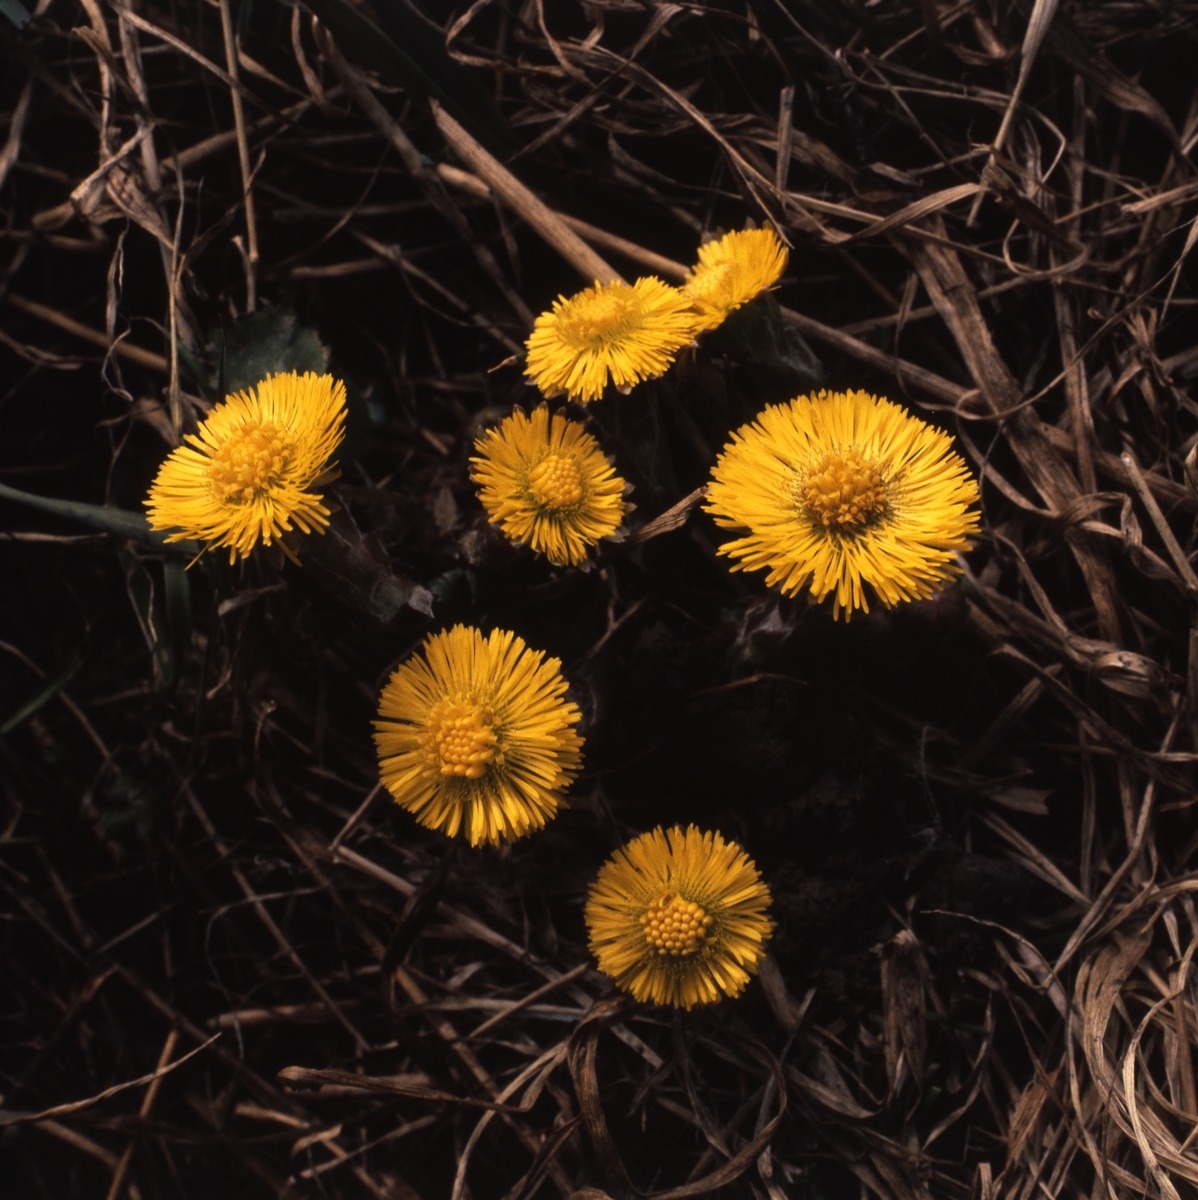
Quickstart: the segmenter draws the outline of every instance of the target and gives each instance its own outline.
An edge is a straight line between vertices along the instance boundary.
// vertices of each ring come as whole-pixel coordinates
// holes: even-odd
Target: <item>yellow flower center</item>
[[[581,475],[573,459],[550,454],[531,471],[528,484],[532,495],[539,503],[551,508],[565,508],[577,504],[582,498]]]
[[[855,449],[842,453],[829,452],[800,486],[799,493],[802,501],[819,522],[829,529],[841,530],[864,524],[883,510],[887,502],[887,493],[884,481],[877,469]]]
[[[652,904],[640,920],[649,946],[656,948],[659,956],[684,956],[693,954],[699,950],[714,919],[698,904],[667,893]]]
[[[631,288],[603,289],[578,301],[559,316],[563,335],[567,341],[577,346],[588,347],[611,340],[623,333],[632,314]]]
[[[428,720],[427,730],[422,739],[429,764],[438,769],[440,774],[475,779],[481,777],[489,764],[503,762],[503,755],[492,727],[494,718],[493,709],[479,703],[473,695],[460,702],[442,701],[434,709]]]
[[[732,291],[733,271],[730,265],[724,262],[709,266],[705,266],[698,270],[686,286],[687,294],[702,303],[717,304]]]
[[[248,504],[257,496],[277,485],[281,474],[295,448],[294,442],[287,432],[270,421],[256,425],[243,427],[213,454],[208,472],[210,486],[223,504]]]

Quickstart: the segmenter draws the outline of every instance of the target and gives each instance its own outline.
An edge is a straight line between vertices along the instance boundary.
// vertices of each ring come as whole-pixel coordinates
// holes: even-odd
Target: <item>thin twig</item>
[[[0,152],[0,188],[2,188],[7,177],[19,155],[24,127],[30,110],[34,80],[31,74],[23,86],[9,123],[8,134],[3,148]]]
[[[247,293],[247,312],[255,312],[257,305],[257,268],[259,260],[258,236],[253,193],[253,177],[241,91],[239,87],[239,66],[229,0],[219,0],[224,47],[228,74],[233,84],[230,88],[243,189],[248,246]],[[174,309],[172,305],[172,340],[175,336]],[[172,378],[176,375],[172,367]]]
[[[116,1166],[106,1200],[118,1200],[123,1189],[125,1180],[135,1147],[135,1143],[131,1141],[124,1150]],[[157,1073],[150,1083],[137,1115],[143,1120],[149,1117],[154,1105],[163,1076]],[[168,1064],[176,1046],[179,1034],[177,1028],[172,1028],[168,1033],[158,1060],[156,1072],[162,1072]]]

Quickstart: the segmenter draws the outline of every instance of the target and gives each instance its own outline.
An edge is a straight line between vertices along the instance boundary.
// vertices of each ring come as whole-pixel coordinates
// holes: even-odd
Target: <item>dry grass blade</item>
[[[991,146],[987,167],[994,163],[996,155],[1003,149],[1013,121],[1015,111],[1026,85],[1038,53],[1057,9],[1058,0],[1035,0],[1021,48],[1019,73],[1005,110],[999,129]],[[969,224],[973,224],[976,220],[984,193],[979,193],[970,215]]]
[[[228,74],[232,82],[231,95],[244,197],[248,249],[246,310],[253,313],[257,306],[257,274],[259,258],[258,236],[252,183],[253,177],[241,91],[238,87],[238,59],[229,0],[220,0],[221,24]]]
[[[151,1084],[176,1070],[212,1045],[222,1035],[218,1033],[210,1037],[199,1046],[173,1062],[159,1067],[153,1072],[108,1088],[88,1098],[63,1104],[35,1113],[0,1111],[0,1126],[6,1127],[39,1122],[80,1112],[127,1090]]]
[[[196,63],[226,84],[232,92],[261,108],[269,109],[268,105],[246,88],[231,74],[223,70],[181,39],[149,21],[130,9],[122,8],[122,17],[140,30],[166,43]],[[237,134],[234,130],[230,142],[237,141]],[[277,119],[282,119],[281,114],[271,113]]]
[[[685,525],[692,512],[707,493],[707,488],[703,487],[695,490],[662,515],[647,523],[630,536],[627,540],[627,545],[631,547],[642,543],[660,535],[671,532]]]
[[[920,199],[854,233],[841,244],[846,246],[852,242],[880,236],[893,230],[916,222],[941,211],[957,201],[979,193],[982,185],[970,184],[961,184]]]
[[[622,277],[570,229],[559,216],[550,209],[522,184],[445,111],[433,102],[437,124],[450,146],[476,175],[504,202],[525,220],[589,282],[623,282]]]
[[[25,82],[9,122],[7,138],[3,147],[0,151],[0,188],[4,182],[16,161],[20,152],[23,131],[30,109],[33,91],[34,77],[30,76]]]
[[[634,1190],[627,1169],[610,1133],[600,1094],[597,1071],[598,1040],[604,1031],[629,1008],[623,997],[599,1001],[579,1024],[570,1041],[568,1059],[583,1121],[594,1150],[610,1183],[618,1189]],[[751,1168],[771,1141],[786,1112],[786,1088],[781,1066],[763,1045],[751,1039],[737,1039],[739,1050],[746,1052],[764,1066],[775,1089],[778,1110],[754,1137],[716,1169],[684,1186],[646,1193],[637,1191],[651,1200],[686,1200],[707,1194],[734,1181]]]
[[[285,1084],[299,1088],[318,1087],[324,1084],[333,1084],[340,1087],[384,1094],[405,1096],[435,1102],[452,1103],[499,1113],[520,1114],[528,1112],[537,1098],[535,1094],[521,1106],[510,1106],[452,1094],[387,1078],[380,1078],[333,1070],[289,1067],[279,1071],[278,1078]],[[539,1061],[538,1069],[545,1067],[545,1061]]]
[[[122,1154],[113,1171],[113,1177],[106,1200],[118,1200],[123,1189],[134,1149],[134,1144],[130,1143]],[[148,1087],[139,1110],[138,1116],[144,1120],[151,1114],[163,1075],[158,1073]],[[161,1072],[166,1068],[174,1051],[178,1036],[178,1030],[172,1029],[166,1039],[159,1057],[157,1072]]]
[[[58,311],[9,291],[3,298],[11,305],[29,314],[54,325],[100,348],[108,349],[110,344],[106,335],[102,331],[93,329]],[[169,374],[169,364],[163,356],[121,340],[112,345],[112,352],[161,374]]]

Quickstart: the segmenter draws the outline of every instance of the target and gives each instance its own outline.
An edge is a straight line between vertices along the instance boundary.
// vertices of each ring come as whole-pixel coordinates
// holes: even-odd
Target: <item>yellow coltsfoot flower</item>
[[[583,740],[572,727],[581,719],[577,706],[563,697],[568,685],[560,671],[560,661],[528,648],[522,639],[509,632],[493,631],[486,637],[476,628],[461,625],[426,638],[422,650],[397,669],[383,690],[374,727],[382,781],[400,805],[412,813],[421,824],[452,837],[461,832],[472,846],[513,840],[545,825],[556,813],[563,794],[580,770]]]
[[[718,550],[739,560],[732,570],[768,570],[767,583],[792,596],[806,585],[817,602],[832,593],[834,617],[868,607],[866,584],[887,608],[907,600],[927,598],[960,571],[954,555],[968,548],[967,536],[978,529],[978,487],[948,435],[913,416],[898,405],[860,392],[820,394],[768,407],[757,418],[737,431],[716,462],[705,507],[722,527],[750,531]]]
[[[590,947],[600,970],[639,1001],[686,1008],[738,995],[757,969],[774,926],[767,913],[771,897],[754,864],[737,844],[725,841],[719,833],[703,832],[693,826],[658,829],[632,840],[608,859],[591,888],[585,911]]]
[[[699,327],[689,302],[678,290],[650,276],[630,285],[620,282],[594,285],[567,299],[560,296],[550,311],[540,314],[527,341],[526,373],[548,397],[565,392],[570,399],[585,404],[601,397],[609,380],[623,391],[644,380],[665,373],[678,350],[692,341]]]
[[[194,433],[163,462],[146,501],[150,527],[156,530],[178,530],[167,537],[167,542],[191,539],[229,549],[230,561],[247,556],[259,541],[269,546],[295,527],[304,533],[323,532],[330,511],[311,488],[336,477],[330,459],[344,436],[345,384],[330,377],[290,372],[268,376],[254,388],[229,396],[211,410]]]
[[[547,405],[541,405],[528,417],[519,409],[476,441],[472,477],[480,487],[480,499],[492,522],[498,525],[508,537],[546,555],[554,565],[580,565],[586,561],[588,547],[615,533],[623,520],[625,483],[606,459],[596,439],[579,424],[559,413],[551,416]]]
[[[699,260],[680,290],[692,304],[699,318],[701,330],[710,330],[719,326],[730,313],[775,284],[784,271],[788,258],[787,248],[771,228],[735,231],[702,246],[698,252]]]

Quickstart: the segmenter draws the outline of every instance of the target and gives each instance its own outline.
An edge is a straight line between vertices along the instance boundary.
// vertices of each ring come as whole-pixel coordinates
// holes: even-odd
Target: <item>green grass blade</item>
[[[74,650],[58,673],[48,681],[28,700],[0,726],[0,737],[5,736],[38,711],[62,689],[79,668],[81,660],[78,650]]]
[[[190,577],[183,562],[174,558],[169,558],[163,563],[164,581],[164,598],[167,626],[175,669],[175,677],[177,678],[191,646],[193,628]]]
[[[30,19],[30,12],[17,0],[0,0],[0,14],[6,17],[20,30]]]
[[[0,497],[117,536],[155,546],[163,546],[167,534],[151,529],[147,519],[142,514],[112,507],[39,496],[21,491],[0,483]],[[192,558],[201,551],[199,544],[191,541],[173,543],[179,554]]]

